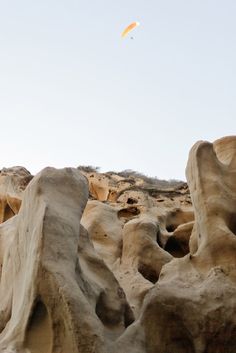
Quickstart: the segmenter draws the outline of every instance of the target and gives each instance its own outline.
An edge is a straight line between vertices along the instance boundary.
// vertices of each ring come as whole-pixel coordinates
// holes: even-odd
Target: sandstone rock
[[[118,217],[118,210],[110,206],[97,201],[89,201],[86,207],[81,220],[82,225],[86,228],[93,242],[94,247],[97,252],[102,258],[108,266],[112,266],[117,259],[121,257],[122,247],[122,231],[123,223]]]
[[[160,247],[157,243],[158,223],[147,215],[142,215],[141,217],[131,220],[124,226],[123,243],[123,248],[121,261],[120,272],[122,275],[120,282],[126,293],[129,302],[137,317],[140,311],[143,301],[148,289],[152,287],[151,283],[157,283],[162,266],[172,260],[172,256]]]
[[[94,199],[101,201],[105,201],[108,199],[109,193],[109,185],[108,178],[105,176],[98,173],[91,173],[86,177],[88,177],[89,185],[89,189],[90,193]]]
[[[19,214],[1,226],[1,238],[2,268],[0,288],[0,313],[1,317],[0,352],[35,353],[48,353],[104,352],[104,325],[109,326],[107,330],[112,339],[132,321],[132,313],[125,299],[124,293],[113,276],[102,261],[94,253],[85,233],[79,241],[80,229],[80,219],[88,197],[86,181],[77,170],[68,168],[63,170],[56,170],[52,168],[46,168],[33,179],[26,189]],[[81,248],[81,243],[85,246],[84,254]],[[86,274],[83,273],[86,259]],[[101,272],[96,274],[96,269],[100,268]],[[98,286],[98,279],[100,275],[101,280]]]
[[[122,347],[127,346],[131,340],[140,337],[138,343],[135,348],[130,347],[130,351],[134,352],[163,353],[236,353],[236,343],[235,339],[236,327],[236,304],[235,299],[236,283],[235,248],[236,244],[235,231],[236,188],[235,148],[234,149],[236,138],[222,139],[213,144],[205,142],[199,142],[191,149],[187,169],[187,176],[195,212],[195,224],[192,236],[195,240],[191,253],[180,259],[174,259],[163,267],[158,281],[145,297],[145,301],[140,318],[136,324],[131,326],[119,340],[117,347],[117,352],[122,352]]]
[[[25,168],[21,167],[14,167],[10,168],[3,168],[0,172],[0,224],[13,216],[18,213],[20,208],[22,197],[23,192],[29,182],[33,177]]]
[[[172,254],[175,257],[182,257],[188,254],[189,252],[189,243],[190,237],[192,233],[194,224],[194,220],[189,222],[181,224],[174,230],[173,235],[169,237],[167,241],[165,246],[165,250]]]
[[[58,170],[47,168],[40,173],[26,186],[32,176],[23,169],[3,170],[0,176],[0,196],[11,212],[2,211],[2,223],[0,227],[0,261],[1,267],[0,290],[0,352],[7,353],[180,353],[236,353],[236,303],[235,299],[236,285],[236,212],[236,136],[230,136],[211,143],[199,141],[191,149],[186,171],[189,189],[185,183],[171,184],[129,174],[84,172],[85,179],[78,170],[69,168]]]

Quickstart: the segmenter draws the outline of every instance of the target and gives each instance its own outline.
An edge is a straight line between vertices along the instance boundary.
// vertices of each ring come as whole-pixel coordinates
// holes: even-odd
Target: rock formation
[[[186,172],[188,184],[181,182],[162,182],[133,173],[100,173],[88,170],[68,168],[62,169],[46,168],[34,177],[22,167],[3,169],[0,174],[1,223],[0,228],[0,261],[1,267],[0,290],[0,352],[5,353],[225,353],[236,353],[236,256],[236,136],[222,138],[212,143],[200,141],[195,144],[190,151]]]
[[[0,204],[0,223],[2,223],[16,214],[17,214],[20,208],[23,191],[24,191],[27,185],[32,178],[32,176],[29,171],[22,167],[15,167],[11,168],[3,168],[0,172],[0,199],[1,203]]]

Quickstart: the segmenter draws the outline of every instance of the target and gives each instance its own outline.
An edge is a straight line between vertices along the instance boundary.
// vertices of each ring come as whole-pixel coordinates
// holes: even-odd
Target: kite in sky
[[[125,28],[121,35],[122,38],[125,38],[130,32],[131,31],[137,27],[138,25],[139,27],[139,22],[134,22],[132,23]]]

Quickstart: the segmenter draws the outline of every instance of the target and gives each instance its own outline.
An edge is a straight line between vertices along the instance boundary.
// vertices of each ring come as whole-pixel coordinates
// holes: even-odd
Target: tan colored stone
[[[144,298],[148,291],[158,280],[161,269],[163,265],[171,261],[172,256],[164,250],[157,244],[158,222],[146,215],[143,215],[138,218],[132,220],[125,224],[123,236],[123,247],[122,256],[119,268],[113,271],[124,289],[130,304],[135,313],[136,317],[140,314],[140,310],[142,306]]]
[[[0,293],[0,352],[5,353],[178,353],[236,353],[236,304],[235,300],[236,284],[236,212],[236,136],[230,136],[211,143],[201,141],[195,144],[190,152],[186,171],[191,197],[187,185],[183,183],[175,184],[168,188],[157,188],[155,182],[148,184],[148,179],[123,178],[113,173],[84,173],[86,177],[97,181],[87,183],[85,178],[75,169],[58,170],[47,168],[37,175],[29,184],[23,194],[9,193],[11,200],[23,198],[21,207],[11,205],[12,217],[0,225],[0,258],[1,270]],[[3,190],[6,195],[6,182],[2,179]],[[91,199],[87,203],[89,183]]]
[[[131,352],[164,353],[168,352],[177,353],[234,353],[236,349],[235,335],[236,331],[236,306],[235,301],[236,281],[235,250],[236,243],[233,213],[236,208],[236,171],[232,146],[232,139],[223,139],[217,142],[217,152],[220,156],[220,161],[217,157],[215,145],[205,142],[199,142],[195,144],[190,153],[187,169],[187,175],[195,213],[195,224],[192,236],[195,244],[191,249],[192,253],[180,259],[174,259],[163,267],[158,281],[151,291],[146,295],[140,318],[136,325],[132,325],[120,339],[116,351],[122,353],[122,347],[126,346],[137,337],[142,337],[133,349],[129,347]],[[230,141],[230,148],[226,147]]]
[[[20,207],[22,198],[23,192],[31,179],[33,178],[29,171],[22,167],[14,167],[10,168],[3,168],[0,172],[0,223],[1,223],[12,217],[19,212]]]
[[[80,219],[88,197],[86,181],[76,169],[56,170],[52,168],[46,168],[34,178],[26,189],[19,214],[1,226],[1,236],[2,270],[0,288],[0,312],[1,318],[0,351],[6,353],[10,352],[25,353],[75,353],[104,352],[105,337],[112,340],[123,331],[132,320],[132,313],[125,299],[125,295],[112,274],[107,268],[103,261],[98,258],[86,237],[87,232],[83,231],[79,241],[80,227]],[[82,243],[87,253],[83,253],[81,247]],[[100,267],[101,273],[96,271]]]
[[[123,223],[118,217],[118,209],[111,207],[111,206],[94,200],[88,202],[84,212],[81,220],[81,224],[86,228],[93,242],[94,247],[97,252],[102,258],[108,266],[112,266],[117,259],[121,257],[122,245],[122,233]]]

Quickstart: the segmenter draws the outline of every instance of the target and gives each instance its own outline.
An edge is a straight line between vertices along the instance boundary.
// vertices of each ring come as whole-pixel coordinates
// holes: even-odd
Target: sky
[[[161,179],[185,179],[185,169],[190,148],[198,140],[212,141],[227,135],[236,135],[236,0],[92,0],[12,0],[0,1],[0,168],[21,165],[25,167],[34,175],[48,165],[58,168],[71,166],[88,165],[100,167],[102,172],[130,169]],[[140,25],[125,39],[121,38],[122,30],[133,21],[139,21]]]

